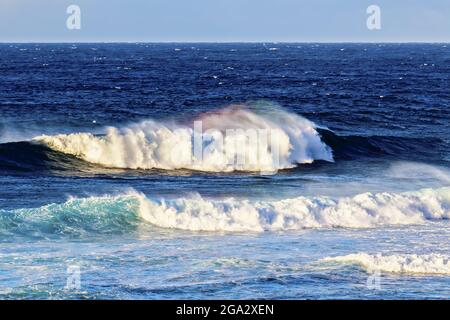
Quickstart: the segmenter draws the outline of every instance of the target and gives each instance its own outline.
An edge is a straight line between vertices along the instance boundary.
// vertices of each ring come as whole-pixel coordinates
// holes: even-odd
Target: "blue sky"
[[[0,0],[0,42],[76,42],[107,41],[186,42],[231,42],[236,41],[287,42],[415,42],[450,42],[450,0],[444,0],[287,0],[112,0]],[[369,31],[366,26],[366,9],[371,3],[381,7],[382,30]],[[66,8],[72,4],[80,5],[81,11],[81,30],[67,30],[66,25]]]

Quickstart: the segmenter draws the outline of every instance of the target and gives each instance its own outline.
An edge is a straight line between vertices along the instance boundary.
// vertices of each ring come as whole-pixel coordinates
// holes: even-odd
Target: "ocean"
[[[0,52],[0,299],[444,299],[450,297],[450,48],[448,44],[197,43],[35,44],[1,44]],[[243,151],[231,143],[233,135],[221,135],[228,130],[265,130],[276,133],[263,148],[252,140]],[[194,124],[202,123],[203,140],[196,141]],[[208,151],[195,158],[196,146]]]

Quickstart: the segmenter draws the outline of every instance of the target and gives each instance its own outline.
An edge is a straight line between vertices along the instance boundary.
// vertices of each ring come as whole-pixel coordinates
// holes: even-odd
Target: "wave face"
[[[390,255],[383,255],[379,254],[375,255],[371,255],[366,253],[356,253],[343,256],[332,257],[328,257],[322,260],[326,262],[334,262],[346,264],[355,264],[360,266],[371,272],[378,271],[382,272],[397,273],[424,274],[450,274],[450,256],[436,253],[422,255],[412,254]]]
[[[51,204],[37,208],[28,208],[12,210],[0,210],[0,235],[4,236],[11,235],[22,235],[28,237],[35,237],[39,238],[43,237],[63,235],[75,237],[82,237],[85,235],[126,233],[136,228],[140,219],[137,214],[139,204],[134,195],[128,195],[82,198],[78,199],[74,198],[67,201],[61,204]]]
[[[327,129],[318,129],[323,141],[333,150],[335,160],[345,160],[363,158],[390,157],[397,159],[410,159],[412,153],[416,160],[439,159],[440,149],[446,150],[444,140],[434,137],[411,137],[389,136],[357,136],[353,135],[345,136],[339,136]]]
[[[149,120],[122,128],[109,127],[104,137],[88,133],[79,133],[50,136],[45,135],[34,138],[34,141],[40,142],[54,150],[75,156],[91,163],[98,164],[108,167],[136,169],[162,169],[166,170],[187,169],[214,172],[247,171],[272,171],[294,167],[298,164],[310,163],[316,160],[333,161],[332,150],[322,141],[313,123],[304,118],[278,109],[267,112],[256,112],[244,107],[232,106],[218,112],[204,114],[196,121],[201,121],[202,125],[203,139],[199,141],[201,145],[200,157],[195,151],[195,127],[175,123],[165,123]],[[270,133],[265,144],[252,142],[245,130],[265,130]]]
[[[49,171],[95,171],[94,165],[88,163],[74,156],[59,152],[41,144],[24,141],[22,142],[13,142],[0,144],[0,173],[5,172],[26,172],[45,173]]]
[[[220,200],[208,200],[197,195],[188,198],[166,199],[154,200],[134,191],[122,195],[73,199],[61,204],[50,204],[39,208],[8,210],[0,210],[0,235],[18,234],[28,236],[68,235],[81,237],[86,234],[103,234],[128,232],[135,229],[141,223],[145,222],[157,227],[195,231],[238,232],[254,232],[296,230],[308,228],[372,228],[393,225],[423,224],[428,220],[450,219],[450,188],[434,189],[429,189],[405,193],[366,193],[351,197],[335,199],[324,197],[301,197],[276,201],[254,201],[231,198]]]

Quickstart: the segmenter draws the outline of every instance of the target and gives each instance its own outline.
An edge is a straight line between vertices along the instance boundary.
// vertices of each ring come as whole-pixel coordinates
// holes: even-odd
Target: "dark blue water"
[[[450,166],[450,46],[442,44],[271,44],[0,44],[0,297],[5,298],[442,298],[449,297],[449,270]],[[234,122],[222,114],[236,103],[269,121],[271,117],[259,110],[282,110],[289,121],[299,116],[310,120],[322,142],[332,150],[334,163],[318,157],[311,163],[297,163],[270,176],[248,171],[194,170],[190,168],[135,167],[90,160],[74,152],[64,152],[33,137],[92,132],[92,139],[82,147],[87,151],[97,150],[92,141],[103,141],[108,127],[129,128],[146,120],[165,126],[189,127],[194,120],[215,112],[227,123]],[[349,263],[323,263],[322,258],[348,255],[361,252],[375,258],[380,253],[386,260],[348,259]],[[81,288],[66,288],[67,266],[76,265],[81,269]],[[130,155],[149,146],[124,145],[112,145],[110,159],[125,151]],[[366,282],[374,268],[381,271],[381,288],[369,288]],[[359,197],[368,191],[372,195],[361,201]],[[152,143],[150,132],[145,141]],[[64,136],[64,143],[74,141]]]

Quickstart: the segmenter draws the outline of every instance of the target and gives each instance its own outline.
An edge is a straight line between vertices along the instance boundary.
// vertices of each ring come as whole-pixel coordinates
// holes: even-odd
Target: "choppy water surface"
[[[450,294],[450,154],[449,150],[450,49],[444,44],[77,44],[0,44],[0,192],[0,297],[49,299],[80,298],[146,299],[253,298],[279,299],[402,298],[448,298]],[[204,144],[213,150],[201,163],[192,162],[195,121],[201,121],[205,129],[267,129],[279,132],[280,157],[274,161],[269,152],[261,154],[268,161],[246,165],[230,163],[226,150],[232,150],[212,133]],[[266,150],[274,149],[274,139]]]

